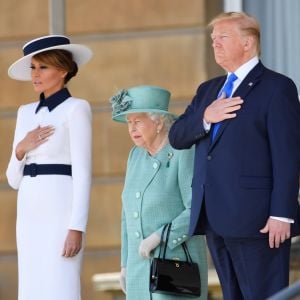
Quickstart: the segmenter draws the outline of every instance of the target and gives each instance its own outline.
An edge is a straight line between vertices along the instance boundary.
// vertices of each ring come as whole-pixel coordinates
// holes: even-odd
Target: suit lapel
[[[234,93],[233,96],[239,96],[245,101],[246,101],[246,97],[248,93],[252,91],[252,90],[257,84],[260,80],[264,70],[264,66],[259,62],[249,73],[246,77],[241,83],[237,89]]]
[[[211,87],[211,92],[207,93],[209,94],[213,97],[210,98],[210,102],[207,104],[209,105],[214,101],[217,99],[219,91],[220,91],[224,84],[226,80],[227,76],[221,76],[223,77],[216,78],[213,83]]]
[[[265,67],[263,66],[261,62],[259,62],[249,73],[241,83],[231,97],[235,97],[240,96],[244,101],[248,101],[246,97],[258,83],[260,80],[263,73]],[[226,128],[230,122],[230,118],[229,120],[224,120],[221,124],[216,136],[212,142],[209,148],[209,150],[211,150],[223,133]]]

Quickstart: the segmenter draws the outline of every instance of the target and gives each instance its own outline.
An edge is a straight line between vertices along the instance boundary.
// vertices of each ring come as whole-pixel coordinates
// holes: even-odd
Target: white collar
[[[238,78],[240,82],[244,80],[244,79],[248,74],[259,62],[259,58],[256,56],[254,56],[254,57],[239,67],[234,73]],[[228,77],[230,74],[232,73],[228,73]]]

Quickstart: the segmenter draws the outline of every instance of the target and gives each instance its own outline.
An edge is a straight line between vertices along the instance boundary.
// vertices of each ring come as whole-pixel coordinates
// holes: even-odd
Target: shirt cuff
[[[270,216],[270,218],[284,222],[289,223],[294,223],[294,220],[292,219],[282,217],[278,217]]]
[[[210,131],[211,127],[211,123],[207,123],[203,118],[203,126],[206,132]]]

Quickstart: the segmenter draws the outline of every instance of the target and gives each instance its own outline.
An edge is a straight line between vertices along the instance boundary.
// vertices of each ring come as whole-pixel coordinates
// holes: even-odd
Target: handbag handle
[[[166,254],[167,246],[169,239],[170,231],[172,223],[168,223],[164,225],[161,236],[160,245],[159,256],[157,257],[161,258],[161,253],[163,247],[163,254],[162,259],[165,259]],[[185,242],[184,241],[181,245],[184,251],[186,257],[186,261],[189,263],[193,263],[189,252],[187,246]],[[164,236],[166,235],[165,239],[165,244],[164,241]],[[166,231],[166,234],[165,233]]]
[[[168,225],[172,223],[167,223],[169,224],[165,224],[164,226],[161,234],[160,245],[159,255],[158,258],[161,258],[161,251],[163,247],[164,249],[164,253],[163,257],[165,257],[165,255],[166,249],[165,251],[166,246],[164,248],[163,244],[165,232],[167,228],[170,228],[170,225]],[[166,236],[166,243],[167,245],[168,240],[168,236]]]
[[[165,259],[166,254],[167,246],[169,239],[170,232],[171,226],[173,224],[169,223],[167,225],[166,237],[164,247],[163,255],[163,259]]]

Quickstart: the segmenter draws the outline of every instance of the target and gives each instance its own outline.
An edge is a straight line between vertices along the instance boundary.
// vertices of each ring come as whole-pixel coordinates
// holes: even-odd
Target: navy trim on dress
[[[47,98],[46,99],[43,92],[40,96],[40,101],[35,111],[36,114],[42,107],[48,107],[48,109],[50,112],[63,102],[70,97],[71,97],[71,95],[67,88],[64,88],[53,94]]]
[[[39,164],[31,163],[33,164],[25,165],[23,172],[23,175],[26,176],[36,177],[38,175],[65,175],[72,176],[72,167],[71,165],[61,164]]]

